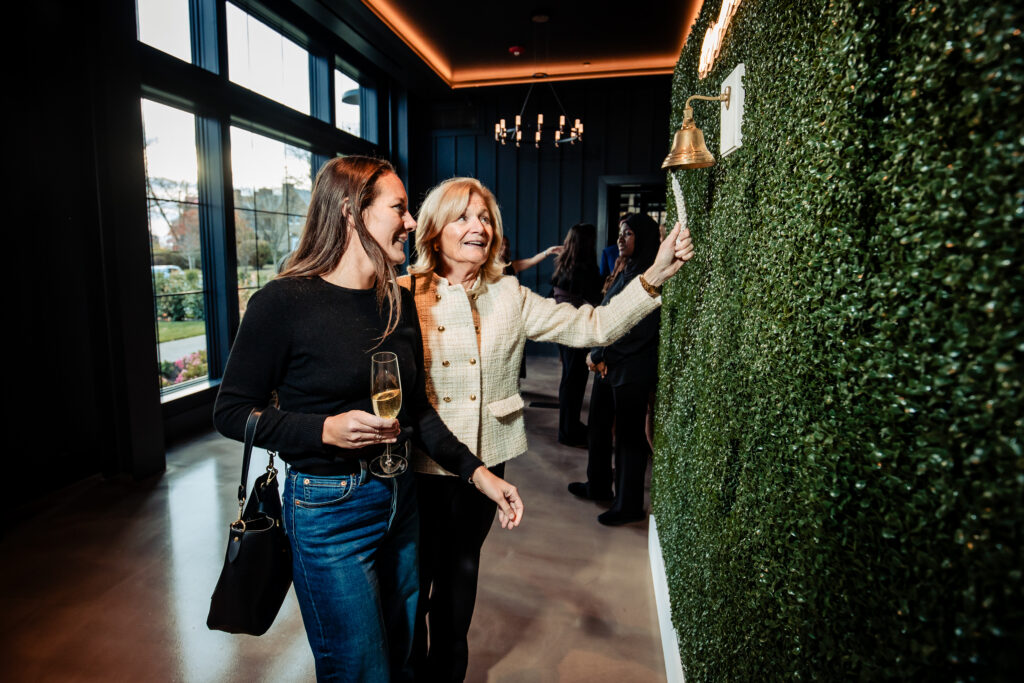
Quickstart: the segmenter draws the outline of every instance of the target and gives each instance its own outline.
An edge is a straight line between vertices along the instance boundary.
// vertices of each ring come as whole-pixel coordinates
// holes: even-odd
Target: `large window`
[[[378,99],[372,82],[384,82],[377,71],[372,80],[361,70],[373,67],[321,27],[279,23],[273,8],[252,0],[237,5],[221,0],[135,0],[139,49],[144,79],[141,85],[153,310],[158,348],[158,380],[165,403],[207,388],[222,375],[233,337],[251,295],[275,276],[298,243],[312,191],[312,178],[319,164],[339,153],[378,154]],[[176,64],[158,50],[183,60]]]
[[[191,62],[190,21],[189,0],[136,0],[137,12],[137,34],[140,41],[185,61]]]
[[[248,14],[228,2],[227,6],[228,73],[233,82],[306,114],[310,112],[309,52]]]
[[[147,197],[155,323],[157,330],[160,387],[165,391],[195,380],[205,379],[208,374],[202,262],[202,246],[199,223],[198,164],[194,115],[153,101],[143,99],[142,104],[144,135]]]
[[[238,281],[239,308],[242,313],[250,296],[276,274],[289,254],[296,248],[303,225],[312,188],[312,156],[309,151],[232,126],[231,133],[233,189]]]

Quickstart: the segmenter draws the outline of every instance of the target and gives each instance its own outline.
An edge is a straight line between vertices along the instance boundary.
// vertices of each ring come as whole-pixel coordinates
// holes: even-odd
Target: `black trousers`
[[[424,474],[417,474],[418,498],[420,510],[420,596],[416,619],[412,658],[416,680],[426,683],[460,682],[464,680],[468,663],[468,634],[475,604],[481,548],[494,520],[496,505],[471,485],[455,477]],[[489,469],[498,476],[504,477],[504,463]]]
[[[591,491],[606,491],[612,486],[613,440],[614,435],[615,500],[611,509],[629,514],[643,512],[645,473],[650,450],[646,435],[646,416],[648,400],[651,388],[645,383],[631,383],[613,387],[609,381],[599,377],[595,377],[590,403],[588,459],[587,475]]]
[[[559,441],[570,443],[586,441],[587,436],[586,426],[579,420],[589,373],[586,361],[589,349],[577,349],[559,344],[558,348],[562,369],[558,395],[559,403],[559,416],[558,437]]]

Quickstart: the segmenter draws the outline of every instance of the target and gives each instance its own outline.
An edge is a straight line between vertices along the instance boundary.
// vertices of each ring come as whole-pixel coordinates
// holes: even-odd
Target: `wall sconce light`
[[[695,95],[688,98],[684,106],[684,118],[680,129],[675,132],[672,148],[661,166],[664,170],[705,168],[715,165],[715,158],[709,151],[706,145],[702,131],[696,127],[690,102],[695,99],[707,101],[725,102],[725,108],[729,107],[731,92],[731,88],[727,86],[719,96],[705,96]]]
[[[741,1],[739,0],[723,0],[717,21],[708,28],[702,46],[698,70],[698,78],[703,79],[708,76],[720,51],[726,30]]]

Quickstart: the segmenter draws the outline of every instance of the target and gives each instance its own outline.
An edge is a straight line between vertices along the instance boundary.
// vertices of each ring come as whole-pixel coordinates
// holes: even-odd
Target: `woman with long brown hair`
[[[367,465],[384,447],[410,435],[445,468],[478,489],[499,506],[502,526],[515,527],[524,511],[515,488],[489,472],[443,424],[425,395],[421,337],[411,295],[395,285],[394,267],[405,260],[405,243],[416,224],[408,210],[405,188],[388,161],[354,156],[327,161],[316,177],[301,241],[285,270],[250,299],[227,365],[215,408],[215,426],[224,435],[241,440],[250,410],[261,410],[254,444],[277,452],[288,465],[283,495],[285,525],[293,553],[294,586],[320,680],[370,681],[411,680],[409,660],[414,613],[418,598],[418,523],[413,474],[387,479],[371,476]],[[397,353],[405,393],[397,419],[377,418],[371,411],[370,355],[377,350]]]

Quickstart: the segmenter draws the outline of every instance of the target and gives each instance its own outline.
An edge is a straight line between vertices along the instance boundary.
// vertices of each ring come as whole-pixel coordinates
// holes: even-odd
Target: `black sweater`
[[[370,394],[371,354],[377,351],[393,351],[399,358],[404,403],[398,417],[403,427],[414,427],[418,444],[444,468],[466,479],[482,464],[446,427],[426,398],[421,334],[411,293],[401,289],[401,316],[398,328],[374,349],[386,326],[387,308],[379,313],[374,290],[353,290],[332,285],[321,278],[273,280],[250,299],[227,364],[214,410],[214,423],[219,432],[233,439],[243,440],[245,423],[252,408],[262,409],[254,444],[275,451],[299,472],[325,476],[342,472],[338,458],[372,458],[384,451],[381,445],[348,450],[321,443],[324,420],[329,416],[356,409],[372,413]],[[268,406],[274,389],[278,392],[279,408]]]
[[[605,362],[607,369],[607,379],[614,386],[637,383],[643,384],[652,388],[657,384],[657,373],[660,318],[660,309],[656,309],[638,322],[629,332],[608,347],[595,347],[591,352],[591,357],[594,363]],[[605,295],[603,305],[608,302],[645,269],[633,264],[619,274]]]

